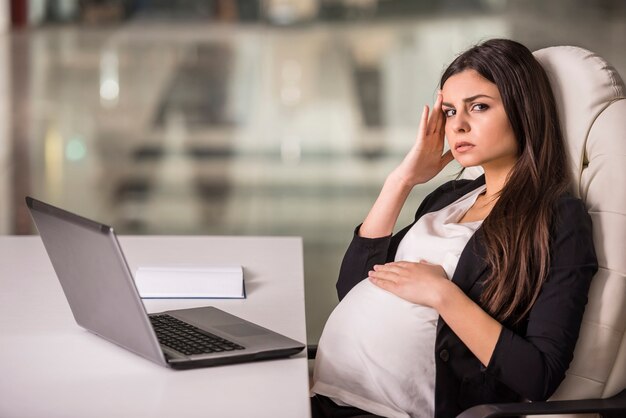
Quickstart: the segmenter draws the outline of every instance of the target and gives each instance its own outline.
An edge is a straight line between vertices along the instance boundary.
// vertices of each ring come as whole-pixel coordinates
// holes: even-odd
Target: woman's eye
[[[447,118],[452,116],[456,113],[455,109],[445,109],[443,111],[446,118],[447,116]]]
[[[473,110],[482,111],[486,110],[490,107],[485,104],[479,103],[477,103],[472,106],[472,107]]]

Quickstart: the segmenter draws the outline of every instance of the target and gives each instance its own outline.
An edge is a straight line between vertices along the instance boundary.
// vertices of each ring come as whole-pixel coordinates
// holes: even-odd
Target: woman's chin
[[[481,163],[478,161],[471,159],[467,158],[465,159],[463,158],[455,160],[464,168],[466,168],[479,167]]]

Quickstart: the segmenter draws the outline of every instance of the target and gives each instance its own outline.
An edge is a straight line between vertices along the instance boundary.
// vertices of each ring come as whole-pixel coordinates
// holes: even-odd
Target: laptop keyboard
[[[244,347],[220,337],[209,333],[187,323],[165,314],[149,316],[154,330],[160,343],[168,347],[186,355],[195,355],[222,352],[226,352],[244,349]]]

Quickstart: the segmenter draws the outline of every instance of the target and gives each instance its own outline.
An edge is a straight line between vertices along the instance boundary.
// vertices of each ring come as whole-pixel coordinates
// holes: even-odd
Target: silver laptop
[[[76,322],[82,327],[118,345],[161,365],[177,369],[202,367],[284,357],[298,353],[304,348],[303,344],[213,307],[174,310],[148,315],[140,298],[131,273],[113,229],[109,226],[90,220],[26,196],[26,202],[72,311]]]

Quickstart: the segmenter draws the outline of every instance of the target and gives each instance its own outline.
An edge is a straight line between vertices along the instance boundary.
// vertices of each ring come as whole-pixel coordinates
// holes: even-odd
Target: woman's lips
[[[456,144],[455,145],[455,151],[460,152],[458,153],[463,153],[468,151],[474,147],[474,145],[468,142],[460,142]]]

